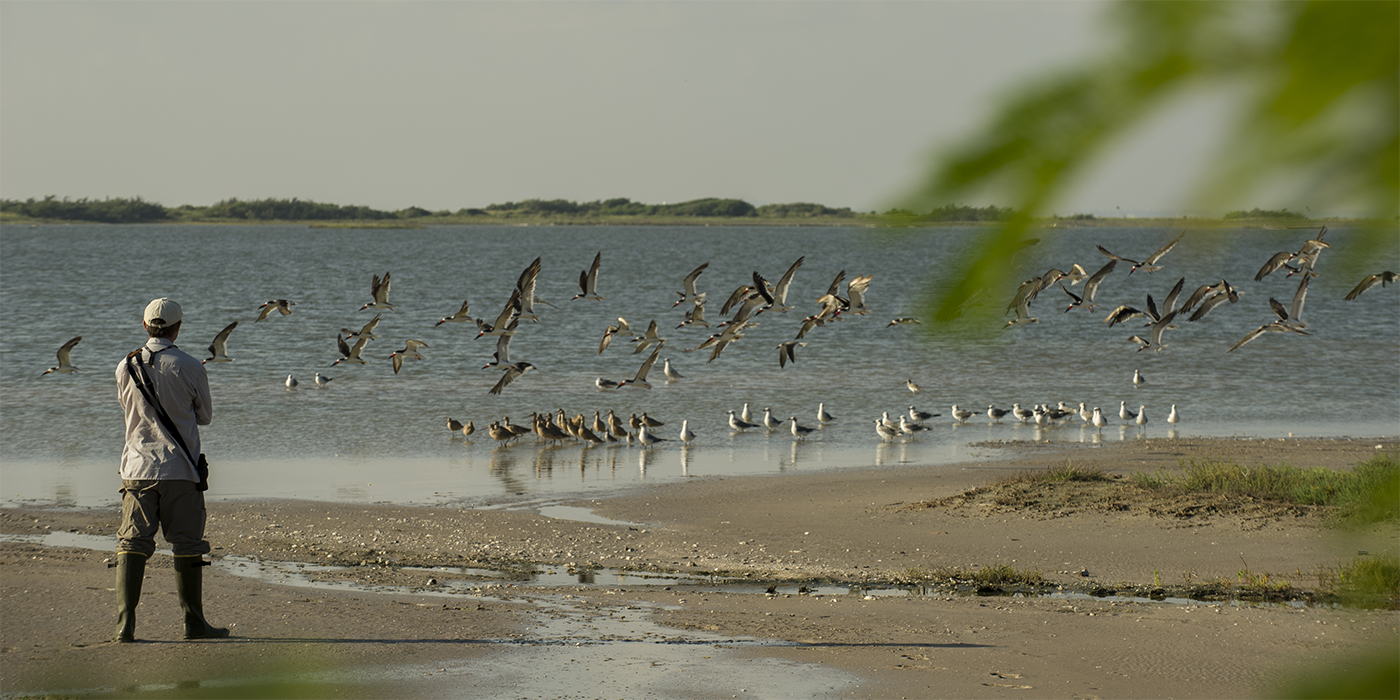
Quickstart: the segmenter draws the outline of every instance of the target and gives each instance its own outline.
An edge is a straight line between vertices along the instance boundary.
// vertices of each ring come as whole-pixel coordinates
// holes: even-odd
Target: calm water
[[[1296,250],[1315,230],[1190,232],[1152,276],[1119,268],[1099,290],[1100,310],[1062,313],[1067,297],[1052,287],[1031,307],[1042,323],[1000,330],[1001,321],[928,333],[920,326],[885,327],[891,318],[911,314],[923,284],[949,282],[943,266],[975,245],[978,229],[944,228],[891,235],[864,228],[446,227],[417,230],[332,230],[301,227],[99,226],[5,227],[0,233],[0,285],[7,317],[0,341],[0,490],[4,502],[115,503],[122,422],[112,375],[118,359],[143,341],[139,314],[151,297],[171,296],[183,304],[186,318],[179,344],[196,357],[226,323],[240,321],[228,344],[234,362],[209,366],[216,420],[201,433],[215,467],[214,497],[287,496],[346,501],[475,502],[624,487],[687,476],[759,474],[881,464],[950,462],[990,454],[967,446],[986,439],[1122,440],[1138,432],[1117,427],[1117,402],[1148,406],[1151,436],[1165,436],[1170,404],[1179,406],[1182,436],[1393,436],[1400,432],[1400,290],[1375,288],[1353,303],[1341,299],[1364,274],[1400,267],[1400,236],[1366,261],[1343,258],[1352,231],[1332,229],[1303,313],[1315,336],[1267,335],[1231,354],[1223,352],[1248,331],[1272,319],[1266,299],[1290,300],[1297,283],[1278,273],[1254,283],[1253,273],[1276,250]],[[667,423],[658,433],[672,438],[685,418],[700,438],[685,450],[675,441],[651,450],[623,447],[497,448],[483,430],[494,419],[562,408],[570,415],[612,409],[623,416],[646,411]],[[712,325],[725,298],[757,270],[773,283],[801,255],[786,315],[771,313],[712,364],[707,352],[685,353],[715,330],[676,327],[685,308],[671,309],[682,278],[701,262],[711,262],[699,281]],[[1117,303],[1141,305],[1147,292],[1159,300],[1182,275],[1188,289],[1226,277],[1246,292],[1243,300],[1169,334],[1162,353],[1137,353],[1125,339],[1139,327],[1107,327],[1100,320]],[[470,324],[432,325],[470,299],[473,316],[495,317],[519,274],[537,256],[543,257],[537,295],[559,307],[539,306],[540,322],[523,324],[511,347],[512,358],[539,366],[496,396],[486,394],[500,372],[482,369],[495,347]],[[1105,261],[1095,242],[1129,258],[1148,255],[1178,233],[1164,228],[1092,228],[1049,233],[1024,255],[1018,280],[1078,262],[1093,271]],[[1043,431],[979,417],[957,426],[947,417],[951,403],[975,408],[1062,401],[1102,406],[1116,418],[1101,434],[1076,427]],[[872,276],[869,314],[810,332],[795,364],[780,370],[775,345],[791,337],[839,270]],[[640,333],[655,318],[670,342],[662,352],[687,378],[668,384],[656,366],[650,390],[598,391],[594,378],[629,379],[644,358],[621,336],[601,357],[595,353],[603,329],[621,315]],[[391,303],[365,353],[371,364],[329,367],[337,357],[336,331],[365,324],[371,275],[393,272]],[[812,426],[819,401],[841,419],[798,445],[787,432],[730,435],[724,411],[744,404]],[[910,404],[945,415],[916,441],[885,445],[872,432],[876,416],[907,411]],[[600,301],[573,300],[579,274],[601,249]],[[42,376],[59,345],[76,334],[84,337],[72,355],[80,374]],[[410,337],[427,342],[424,361],[410,362],[396,376],[387,357]],[[276,297],[298,302],[292,315],[254,323],[258,305]],[[448,416],[479,426],[471,441],[452,438],[445,426]],[[987,294],[985,303],[1000,311],[1015,287]],[[317,370],[336,379],[322,390],[310,381]],[[1130,384],[1134,368],[1150,380],[1142,389]],[[904,387],[908,377],[925,387],[916,397]],[[283,387],[288,373],[301,380],[297,391]]]

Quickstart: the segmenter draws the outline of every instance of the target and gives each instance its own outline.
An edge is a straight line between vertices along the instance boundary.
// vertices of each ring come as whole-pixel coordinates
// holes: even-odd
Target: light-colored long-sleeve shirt
[[[180,446],[167,432],[154,409],[140,392],[126,368],[126,357],[116,367],[119,400],[125,414],[125,445],[121,457],[119,473],[122,480],[180,480],[199,481],[198,474]],[[169,339],[149,338],[141,353],[147,377],[155,387],[157,397],[171,420],[178,429],[192,457],[197,460],[201,449],[198,425],[208,425],[212,418],[209,383],[204,366],[197,359],[177,348]]]

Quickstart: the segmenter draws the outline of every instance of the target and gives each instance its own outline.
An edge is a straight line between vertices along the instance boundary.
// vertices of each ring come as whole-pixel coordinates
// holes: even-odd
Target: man
[[[122,361],[116,368],[118,397],[125,414],[125,442],[120,465],[122,484],[122,517],[118,535],[116,587],[118,598],[118,626],[113,642],[132,642],[135,638],[135,610],[139,600],[146,562],[155,549],[154,536],[159,528],[173,548],[177,595],[184,613],[184,639],[225,638],[229,630],[210,626],[204,618],[201,601],[203,556],[211,550],[204,536],[206,513],[199,466],[200,444],[198,425],[209,425],[212,415],[208,380],[203,364],[174,345],[182,323],[182,307],[166,297],[151,301],[144,311],[143,325],[149,337],[147,343]],[[169,421],[163,420],[152,400],[158,401]]]

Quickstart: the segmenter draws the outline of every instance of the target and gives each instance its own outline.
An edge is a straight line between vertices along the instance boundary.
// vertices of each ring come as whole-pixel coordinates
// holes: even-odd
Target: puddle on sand
[[[751,697],[756,698],[815,698],[838,693],[857,684],[855,677],[826,667],[766,657],[747,658],[733,650],[744,648],[798,646],[788,642],[730,637],[664,628],[653,622],[650,615],[664,606],[630,601],[625,607],[585,610],[573,605],[573,595],[526,595],[512,580],[456,582],[427,589],[392,586],[365,586],[351,582],[310,581],[310,574],[348,570],[344,567],[284,562],[265,562],[239,557],[226,557],[218,564],[221,570],[282,585],[334,590],[349,590],[482,600],[509,591],[516,602],[528,602],[535,606],[533,619],[520,638],[490,640],[499,653],[462,663],[394,669],[395,676],[413,685],[412,694],[448,697],[597,696],[669,698]],[[405,567],[413,571],[448,571],[439,569]],[[386,675],[377,672],[373,680],[382,681]]]
[[[566,567],[540,566],[534,568],[511,571],[462,567],[402,567],[403,571],[465,576],[471,580],[448,580],[433,589],[414,589],[414,594],[433,595],[485,594],[486,589],[503,586],[521,589],[581,586],[696,586],[720,592],[749,594],[768,593],[797,595],[878,597],[1003,597],[1102,602],[1210,606],[1313,608],[1340,606],[1304,601],[1201,600],[1175,597],[1157,598],[1113,595],[1099,596],[1070,591],[979,593],[972,589],[955,591],[923,586],[870,587],[828,584],[794,584],[775,585],[703,575],[633,571],[614,569],[570,570]],[[320,571],[344,571],[350,568],[297,562],[270,562],[235,556],[225,556],[213,564],[234,575],[256,578],[281,585],[335,589],[364,589],[345,582],[312,582],[306,579],[305,573]],[[116,538],[58,531],[39,535],[0,534],[0,542],[23,542],[55,547],[71,547],[111,552],[115,550]],[[168,548],[156,552],[170,554]]]

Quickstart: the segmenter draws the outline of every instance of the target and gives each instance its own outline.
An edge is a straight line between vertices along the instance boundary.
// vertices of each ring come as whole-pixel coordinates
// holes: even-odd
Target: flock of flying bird
[[[1124,258],[1096,244],[1096,249],[1110,260],[1091,275],[1080,264],[1074,264],[1069,273],[1052,268],[1043,275],[1023,282],[1005,309],[1017,315],[1003,327],[1039,322],[1038,318],[1030,316],[1029,307],[1041,292],[1056,284],[1071,300],[1065,312],[1081,306],[1094,311],[1098,290],[1120,262],[1131,266],[1129,274],[1139,270],[1149,273],[1162,269],[1157,263],[1178,244],[1184,232],[1141,261]],[[1146,319],[1147,338],[1134,334],[1127,339],[1138,345],[1138,351],[1147,350],[1159,351],[1165,347],[1162,337],[1167,330],[1180,330],[1177,319],[1184,318],[1189,322],[1197,322],[1220,304],[1239,302],[1242,292],[1223,278],[1217,283],[1200,285],[1178,308],[1177,304],[1186,281],[1183,276],[1166,295],[1160,309],[1150,293],[1142,310],[1125,304],[1115,307],[1102,321],[1111,327],[1138,317]],[[1288,307],[1271,297],[1268,304],[1277,318],[1249,332],[1225,352],[1231,352],[1266,333],[1279,331],[1311,336],[1302,314],[1310,280],[1317,275],[1315,267],[1321,252],[1332,246],[1323,240],[1328,229],[1324,226],[1316,236],[1305,241],[1298,251],[1281,251],[1272,256],[1255,275],[1256,282],[1275,272],[1286,268],[1288,277],[1300,275],[1300,282]],[[1398,279],[1395,273],[1387,271],[1366,277],[1344,298],[1349,302],[1377,284],[1384,286]],[[1081,294],[1076,294],[1063,284],[1066,279],[1073,287],[1083,282]]]
[[[503,372],[488,393],[495,395],[537,366],[528,361],[511,361],[510,345],[524,321],[538,322],[537,304],[553,305],[534,296],[542,259],[537,258],[521,272],[505,306],[493,320],[472,317],[466,300],[458,311],[434,324],[475,322],[478,337],[496,337],[495,350],[483,369],[495,367]],[[1078,263],[1067,274],[1055,268],[1022,284],[1006,308],[1017,315],[1003,327],[1039,322],[1028,310],[1040,293],[1055,284],[1070,300],[1065,312],[1081,306],[1093,312],[1098,291],[1120,262],[1148,273],[1163,269],[1158,263],[1184,237],[1184,232],[1140,262],[1095,246],[1109,261],[1091,275]],[[529,426],[511,424],[508,418],[490,424],[488,434],[503,444],[532,431],[547,443],[573,439],[589,443],[626,441],[649,446],[665,440],[653,432],[661,423],[644,415],[624,422],[609,411],[605,422],[596,411],[590,427],[581,414],[569,420],[560,409],[557,416],[533,414]],[[1120,304],[1103,319],[1110,327],[1140,317],[1147,319],[1147,337],[1130,336],[1140,350],[1161,351],[1164,331],[1178,329],[1177,320],[1197,321],[1220,304],[1239,302],[1241,292],[1225,280],[1200,286],[1178,307],[1177,302],[1185,286],[1184,276],[1170,290],[1159,307],[1149,294],[1143,309]],[[700,345],[682,352],[709,350],[709,362],[716,360],[727,347],[742,340],[762,312],[789,312],[788,294],[794,276],[806,258],[799,257],[773,285],[757,272],[727,297],[719,312],[726,317]],[[1320,253],[1328,247],[1325,227],[1297,251],[1281,251],[1270,258],[1255,276],[1256,282],[1281,269],[1302,278],[1288,307],[1271,297],[1269,304],[1277,318],[1252,330],[1226,352],[1232,352],[1269,331],[1311,335],[1301,313]],[[820,310],[802,319],[794,338],[777,344],[780,369],[793,361],[807,334],[848,314],[861,315],[871,312],[865,301],[872,275],[852,277],[842,297],[843,269],[816,302]],[[368,364],[363,354],[384,311],[397,308],[388,302],[390,273],[372,276],[371,300],[359,308],[380,311],[357,331],[343,327],[335,340],[341,357],[331,364]],[[1049,426],[1077,415],[1086,423],[1101,428],[1108,422],[1101,410],[1061,405],[1056,409],[1044,404],[1030,409],[988,407],[984,414],[995,423],[1008,414],[1021,421]],[[600,377],[594,382],[599,389],[650,388],[648,377],[669,339],[662,336],[656,319],[641,334],[632,336],[633,355],[650,350],[632,378],[616,381]],[[697,280],[710,264],[704,263],[685,276],[672,308],[689,305],[677,329],[691,326],[711,327],[705,318],[706,294],[697,290]],[[729,410],[728,426],[737,432],[760,427],[773,431],[785,424],[798,440],[818,429],[799,424],[795,415],[782,422],[768,410],[755,422],[746,403],[739,415]],[[885,441],[927,430],[926,420],[939,415],[921,412],[912,407],[895,421],[887,414],[875,421],[876,433]],[[602,301],[598,285],[601,251],[580,275],[578,299]],[[231,362],[227,343],[237,321],[220,330],[208,347],[205,363]],[[424,360],[418,350],[429,346],[421,340],[411,339],[388,356],[397,375],[406,360]],[[1345,298],[1350,302],[1377,284],[1384,286],[1397,281],[1396,273],[1387,271],[1364,278]],[[70,359],[81,335],[66,342],[57,352],[58,365],[43,374],[77,372]],[[633,331],[626,319],[619,317],[604,330],[596,352],[600,356],[620,333]],[[261,304],[258,322],[272,314],[289,315],[295,302],[279,299]],[[1120,403],[1119,418],[1145,427],[1145,411],[1133,412]],[[951,417],[960,424],[979,413],[953,405]],[[662,370],[669,382],[683,377],[666,358]],[[476,427],[449,419],[449,429],[471,435]],[[816,415],[819,426],[835,421],[822,404]],[[689,443],[695,436],[684,421],[679,439]],[[918,319],[901,316],[887,325],[919,323]],[[332,379],[316,373],[315,383],[322,387]],[[1174,405],[1167,422],[1175,424],[1179,418]],[[293,389],[299,382],[288,374],[286,386]],[[910,379],[909,389],[917,394],[919,387]],[[1069,289],[1082,283],[1080,295]]]

